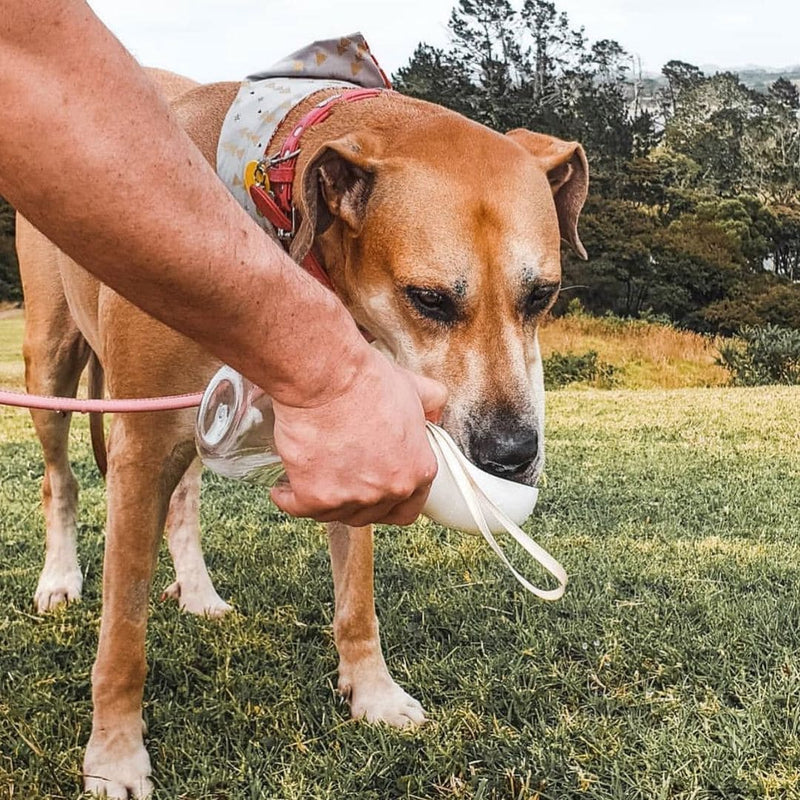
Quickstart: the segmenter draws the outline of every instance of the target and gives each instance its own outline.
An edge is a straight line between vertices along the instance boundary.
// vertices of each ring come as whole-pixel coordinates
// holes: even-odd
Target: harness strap
[[[279,231],[291,231],[293,228],[293,221],[288,217],[284,213],[275,201],[270,193],[262,185],[254,184],[250,189],[250,195],[259,210],[270,222]]]

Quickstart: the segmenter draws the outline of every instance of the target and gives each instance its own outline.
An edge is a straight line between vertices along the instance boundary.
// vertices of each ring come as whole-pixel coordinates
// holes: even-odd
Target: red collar
[[[337,102],[353,102],[377,96],[384,90],[375,88],[347,89],[320,102],[305,114],[286,139],[277,155],[270,156],[265,153],[256,171],[256,176],[262,178],[250,187],[249,193],[257,208],[275,228],[279,239],[287,249],[296,230],[296,211],[292,199],[296,165],[300,152],[299,141],[304,131],[328,118]],[[330,290],[334,288],[329,276],[310,248],[300,266]]]

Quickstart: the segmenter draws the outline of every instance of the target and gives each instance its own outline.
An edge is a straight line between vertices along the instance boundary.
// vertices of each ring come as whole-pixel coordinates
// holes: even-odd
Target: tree
[[[468,73],[463,64],[454,58],[451,54],[425,44],[419,44],[416,49],[408,65],[400,69],[392,78],[395,89],[407,95],[439,104],[477,120],[481,115],[481,100],[477,88],[471,81]]]
[[[741,280],[746,268],[746,258],[742,250],[742,243],[736,232],[703,214],[683,214],[659,232],[654,242],[653,255],[658,285],[669,288],[651,303],[654,311],[667,314],[675,321],[692,328],[700,328],[698,312],[708,304],[726,297]]]
[[[681,96],[686,92],[695,88],[702,83],[705,77],[699,68],[689,63],[678,60],[670,60],[662,68],[662,74],[667,78],[667,88],[660,93],[660,98],[663,117],[667,120],[676,113]]]
[[[625,162],[631,158],[634,148],[634,125],[631,117],[627,92],[628,55],[616,41],[602,40],[595,43],[581,54],[579,67],[565,71],[561,79],[564,86],[564,122],[574,138],[579,138],[588,152],[593,154],[592,167],[597,178],[602,171],[606,177],[619,175]]]
[[[789,110],[795,111],[800,110],[800,92],[796,86],[790,81],[783,77],[779,77],[768,89],[768,95],[771,100]]]
[[[14,240],[15,230],[15,210],[0,196],[0,300],[19,302],[22,298],[22,293]]]
[[[746,188],[746,162],[755,132],[752,122],[760,117],[764,98],[743,85],[735,74],[724,72],[705,78],[694,77],[680,91],[674,113],[666,124],[664,142],[666,146],[693,159],[701,168],[703,182],[715,191],[728,195],[738,194]]]
[[[773,223],[770,239],[772,248],[771,257],[771,266],[777,275],[782,276],[794,282],[800,278],[800,206],[773,206],[769,210]]]
[[[760,115],[752,121],[746,143],[746,151],[744,180],[747,188],[767,203],[786,204],[796,203],[800,197],[800,120],[798,116],[798,91],[791,82],[778,80],[774,83],[763,102]]]
[[[524,59],[517,36],[518,16],[507,0],[460,0],[452,12],[449,23],[454,45],[452,55],[465,71],[472,67],[472,82],[478,86],[481,96],[479,115],[482,121],[494,128],[510,127],[506,121],[508,108],[512,101],[513,91],[519,84]]]
[[[747,328],[771,325],[800,330],[800,287],[780,280],[771,275],[753,276],[729,296],[710,304],[701,310],[700,316],[709,328],[725,335],[734,335]]]
[[[565,13],[557,11],[554,3],[547,0],[525,0],[521,12],[521,17],[524,24],[522,35],[528,44],[527,54],[531,54],[525,71],[532,101],[535,107],[557,106],[559,100],[558,77],[571,67],[577,67],[585,50],[586,42],[583,29],[573,30]]]
[[[655,284],[654,264],[652,258],[652,247],[657,225],[656,219],[645,210],[626,200],[612,200],[593,195],[588,198],[581,220],[581,236],[590,258],[589,262],[581,262],[571,256],[565,259],[563,282],[565,286],[579,286],[577,293],[584,307],[593,313],[602,313],[609,310],[624,316],[637,316],[650,305],[650,294]],[[562,306],[574,294],[570,293],[562,302]]]

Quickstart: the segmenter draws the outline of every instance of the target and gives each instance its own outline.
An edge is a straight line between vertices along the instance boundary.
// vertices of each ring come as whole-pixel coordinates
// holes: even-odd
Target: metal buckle
[[[288,230],[280,228],[276,228],[276,234],[279,240],[284,241],[292,240],[296,232],[296,210],[294,205],[291,206],[291,221],[292,225],[291,230]]]
[[[267,172],[268,166],[268,159],[262,158],[256,165],[253,176],[254,184],[266,189],[268,182],[268,176]]]
[[[268,192],[271,198],[275,201],[275,194],[272,189],[270,184],[268,172],[269,168],[285,161],[287,161],[295,157],[301,152],[299,148],[293,151],[284,155],[279,154],[269,157],[266,156],[259,161],[256,167],[254,175],[255,183]],[[284,242],[291,240],[294,236],[296,232],[296,209],[292,203],[291,210],[291,229],[280,228],[273,223],[277,238]],[[276,201],[276,207],[279,207]]]

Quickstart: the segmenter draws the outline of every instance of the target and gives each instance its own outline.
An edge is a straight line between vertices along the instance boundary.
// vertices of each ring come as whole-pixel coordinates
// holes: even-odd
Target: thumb
[[[448,397],[448,392],[444,385],[437,381],[415,373],[409,372],[424,410],[425,418],[435,423],[440,419],[442,411]]]
[[[270,496],[272,500],[279,509],[292,516],[296,517],[300,516],[298,512],[297,501],[293,491],[289,483],[280,483],[270,490]]]

